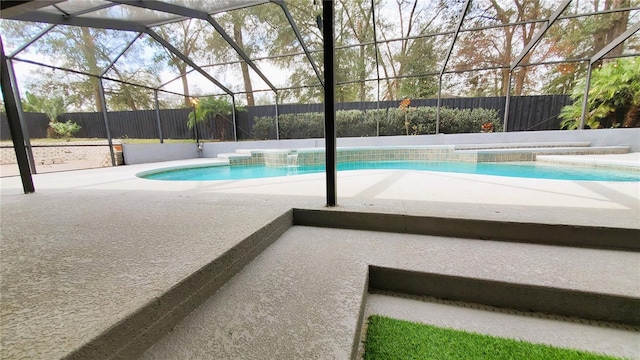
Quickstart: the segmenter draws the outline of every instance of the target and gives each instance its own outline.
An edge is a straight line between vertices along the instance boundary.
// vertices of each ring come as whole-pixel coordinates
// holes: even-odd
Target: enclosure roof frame
[[[271,82],[255,64],[244,51],[229,35],[211,15],[205,12],[188,8],[173,4],[162,2],[144,2],[139,0],[135,1],[119,0],[108,0],[114,3],[123,4],[163,12],[206,21],[211,25],[236,52],[256,73],[273,91],[277,91],[275,87]]]
[[[17,6],[15,11],[3,11],[0,17],[14,20],[47,23],[52,25],[8,56],[10,60],[21,52],[58,25],[65,25],[143,33],[152,37],[167,50],[184,61],[185,55],[176,53],[177,49],[171,46],[167,47],[168,42],[164,41],[152,28],[164,24],[194,18],[208,21],[243,60],[225,62],[224,64],[232,64],[246,62],[267,85],[273,92],[289,89],[276,87],[254,62],[260,59],[251,59],[226,32],[211,14],[264,4],[273,3],[282,9],[302,49],[300,53],[271,56],[265,58],[277,58],[290,55],[305,55],[317,77],[321,86],[325,86],[323,76],[311,54],[322,51],[309,49],[289,11],[285,0],[258,0],[246,5],[235,5],[217,9],[211,13],[161,1],[123,0],[104,0],[106,3],[71,13],[66,13],[56,5],[65,0],[37,1],[30,0],[23,3],[39,3],[28,6]],[[462,28],[461,23],[457,28],[435,33],[416,35],[390,39],[376,39],[372,42],[344,45],[336,48],[348,48],[388,42],[476,31],[508,26],[537,23],[545,23],[544,27],[540,29],[513,62],[500,68],[506,67],[513,71],[539,41],[554,21],[558,20],[636,10],[637,7],[618,8],[588,13],[561,15],[571,1],[565,0],[547,19],[538,19],[468,28]],[[117,5],[126,5],[176,15],[175,18],[145,25],[143,22],[78,16]],[[246,93],[231,90],[202,69],[207,66],[199,66],[189,59],[186,63],[193,68],[187,72],[197,71],[228,95]],[[36,10],[53,4],[64,15],[60,15]],[[180,77],[178,77],[153,88],[158,90]],[[493,66],[476,69],[468,69],[465,71],[488,70],[497,68]],[[601,48],[601,58],[615,46],[608,50]],[[139,86],[139,84],[124,81],[123,83]],[[629,29],[630,36],[638,30]],[[117,58],[110,65],[117,63]],[[65,71],[73,69],[60,68]],[[453,49],[449,49],[449,57]],[[441,71],[444,75],[449,71]],[[208,64],[213,66],[222,64]],[[372,12],[377,12],[373,7]]]
[[[1,18],[31,22],[46,23],[52,25],[7,57],[11,59],[58,25],[75,26],[89,28],[105,29],[141,33],[147,34],[160,44],[168,51],[192,67],[189,73],[195,70],[231,97],[236,93],[214,78],[193,61],[179,51],[157,33],[152,28],[163,24],[180,21],[191,18],[199,19],[207,21],[261,79],[274,93],[279,90],[239,45],[235,42],[218,22],[212,17],[210,13],[160,1],[122,0],[104,0],[109,3],[102,4],[72,13],[68,13],[58,7],[58,2],[63,4],[64,0],[45,1],[35,1],[31,0],[24,3],[38,2],[40,6],[24,6],[11,12],[5,11],[0,16]],[[81,15],[108,8],[118,5],[126,5],[179,16],[165,21],[145,25],[141,22],[117,19],[78,17]],[[324,84],[321,74],[284,1],[280,0],[263,0],[253,2],[247,5],[236,5],[218,9],[212,13],[235,10],[242,8],[271,3],[275,4],[281,8],[317,77]],[[40,11],[33,11],[52,4],[61,14],[57,14]],[[132,46],[131,42],[110,64],[102,75],[119,60],[121,56]],[[154,88],[158,90],[174,79]],[[137,41],[141,37],[138,35],[133,42]],[[138,84],[123,82],[132,85],[139,86]],[[65,68],[59,68],[63,70],[74,70]]]

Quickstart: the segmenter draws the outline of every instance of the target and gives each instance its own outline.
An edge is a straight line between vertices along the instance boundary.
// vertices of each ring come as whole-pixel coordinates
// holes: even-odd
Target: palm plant
[[[39,96],[29,92],[26,92],[26,97],[22,101],[23,110],[27,112],[37,112],[46,114],[51,122],[56,122],[58,116],[66,112],[69,103],[65,101],[65,98],[61,96],[56,96],[49,98],[43,96]]]
[[[213,136],[214,132],[208,119],[213,118],[220,133],[221,139],[224,139],[224,130],[225,124],[230,122],[228,118],[234,112],[233,104],[221,97],[207,97],[195,102],[194,106],[194,110],[189,113],[187,125],[190,130],[197,124],[204,123],[208,130]],[[244,109],[236,108],[237,111],[241,111]]]

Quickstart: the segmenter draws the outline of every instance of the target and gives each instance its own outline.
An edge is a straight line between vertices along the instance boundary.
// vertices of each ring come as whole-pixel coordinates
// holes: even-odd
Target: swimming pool
[[[569,180],[608,181],[640,181],[640,172],[592,167],[561,166],[554,164],[542,164],[534,162],[502,163],[478,162],[424,161],[357,161],[338,163],[337,171],[386,169],[393,170],[413,170],[460,173],[514,177]],[[324,165],[278,166],[280,167],[257,165],[244,165],[232,166],[225,165],[219,166],[190,167],[156,171],[137,174],[141,178],[156,180],[181,181],[236,180],[300,175],[305,174],[320,173],[325,171]]]

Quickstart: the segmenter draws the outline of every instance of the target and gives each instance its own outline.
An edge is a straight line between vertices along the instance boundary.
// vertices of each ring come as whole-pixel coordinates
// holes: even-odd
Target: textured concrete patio
[[[352,354],[366,282],[366,263],[583,290],[637,298],[640,291],[640,258],[637,252],[572,248],[412,235],[402,235],[293,226],[289,211],[293,208],[324,209],[324,177],[320,174],[281,178],[211,182],[167,182],[146,180],[135,177],[138,172],[154,168],[207,161],[202,159],[35,175],[36,194],[22,195],[19,177],[1,178],[1,338],[3,359],[112,358],[127,358],[157,343],[142,356],[146,358],[202,358],[201,354],[219,354],[218,358],[253,358],[256,353],[265,358],[348,358]],[[526,179],[412,171],[357,171],[340,173],[338,187],[339,207],[330,211],[384,213],[498,221],[640,229],[640,184]],[[640,359],[637,331],[622,327],[609,338],[596,330],[591,337],[567,336],[556,343]],[[172,333],[161,338],[178,320],[191,313]],[[605,346],[608,338],[621,346]],[[230,282],[226,280],[249,262]],[[533,342],[546,340],[522,335]],[[209,293],[227,283],[211,297]],[[117,327],[125,323],[128,333]]]

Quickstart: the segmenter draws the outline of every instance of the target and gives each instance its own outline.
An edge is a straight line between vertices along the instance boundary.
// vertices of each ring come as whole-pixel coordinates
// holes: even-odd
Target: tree
[[[180,22],[172,23],[161,26],[157,29],[158,34],[174,46],[179,51],[187,57],[201,59],[206,58],[205,38],[211,30],[210,24],[202,20],[194,19],[189,19]],[[187,74],[187,64],[180,59],[176,54],[166,51],[158,58],[166,60],[168,65],[175,68],[179,73],[182,84],[184,99],[184,107],[190,107],[190,92]]]
[[[630,14],[628,10],[595,16],[581,17],[569,20],[566,26],[561,26],[552,27],[549,31],[550,55],[566,59],[574,59],[589,58],[626,30]],[[555,65],[551,73],[556,75],[550,77],[544,88],[544,92],[550,94],[570,94],[578,79],[585,78],[587,65],[584,61],[578,63],[564,63]],[[586,13],[626,8],[631,6],[630,0],[606,0],[602,2],[598,0],[594,0],[586,2],[575,2],[574,7],[567,10],[573,13]],[[608,55],[614,57],[622,55],[624,44],[613,49]]]
[[[218,135],[221,140],[225,139],[225,127],[232,122],[229,118],[232,114],[234,110],[233,104],[224,97],[208,97],[197,100],[194,106],[194,111],[189,112],[187,125],[190,130],[197,124],[204,123],[212,136]],[[215,132],[209,121],[212,117],[213,119],[218,133]],[[242,108],[236,107],[235,111],[243,111]]]
[[[283,12],[282,8],[274,4],[266,4],[255,8],[260,10],[255,14],[265,29],[260,33],[264,36],[261,42],[264,46],[263,51],[269,56],[278,56],[299,53],[301,49],[297,38]],[[273,59],[272,63],[291,73],[286,84],[296,89],[280,92],[280,101],[291,99],[300,102],[315,102],[322,101],[323,94],[320,82],[304,54],[294,56],[285,56]],[[292,0],[286,2],[289,11],[294,19],[299,30],[306,44],[311,51],[322,49],[322,34],[316,22],[316,17],[322,14],[318,6],[310,6],[309,0]],[[322,57],[320,53],[312,53],[315,63],[320,66]]]
[[[531,21],[545,18],[549,16],[555,3],[542,0],[518,0],[504,1],[490,0],[488,8],[483,8],[481,4],[474,2],[467,18],[470,23],[466,27],[478,27],[490,25],[504,25],[514,23],[518,25],[504,26],[470,33],[460,38],[457,47],[457,51],[454,57],[457,61],[455,65],[458,70],[476,69],[482,67],[493,68],[499,68],[499,91],[493,96],[506,95],[509,83],[509,66],[519,54],[520,49],[525,47],[531,40],[541,25]],[[531,67],[520,67],[512,76],[514,95],[522,95],[525,89],[530,72],[535,70]],[[523,59],[521,63],[525,64],[530,61],[532,55],[530,51]],[[493,71],[480,74],[470,75],[479,77],[486,76],[495,76]],[[479,82],[492,83],[489,79],[483,80],[475,79]]]
[[[338,13],[342,16],[339,27],[340,31],[338,37],[340,43],[347,43],[352,42],[363,44],[374,40],[373,33],[373,13],[372,2],[369,0],[339,0],[340,7]],[[338,61],[339,67],[337,74],[338,81],[361,80],[354,85],[356,92],[347,99],[344,93],[338,92],[342,97],[341,101],[351,101],[355,100],[362,101],[366,100],[368,88],[364,81],[375,69],[375,63],[369,60],[375,57],[375,51],[373,46],[362,46],[350,48],[341,52],[343,59]],[[379,5],[380,0],[373,1],[373,6]]]
[[[124,111],[128,110],[135,111],[145,109],[153,109],[155,106],[155,99],[151,90],[138,86],[130,84],[115,82],[112,87],[105,87],[105,94],[109,103],[109,109],[113,111]]]
[[[58,122],[57,117],[67,111],[68,104],[68,99],[62,96],[58,95],[51,97],[47,97],[43,95],[39,96],[26,91],[26,95],[25,99],[21,99],[23,110],[27,112],[31,112],[44,113],[50,120],[48,129],[47,130],[48,137],[57,138],[71,138],[81,127],[69,120],[66,122]]]
[[[260,25],[256,15],[262,7],[251,7],[231,11],[220,15],[216,17],[216,21],[220,24],[243,52],[251,58],[255,51],[259,49],[262,37],[256,29]],[[240,68],[246,100],[248,106],[255,106],[252,81],[249,66],[245,61],[241,61],[240,57],[236,51],[222,36],[216,33],[210,33],[207,37],[206,41],[208,49],[215,55],[215,62],[227,62],[240,61]]]
[[[367,79],[375,70],[375,54],[373,45],[346,47],[343,46],[365,43],[373,40],[371,0],[339,0],[335,6],[335,37],[336,55],[336,79],[338,83]],[[300,52],[300,45],[281,8],[273,4],[261,6],[255,17],[265,25],[264,37],[260,40],[269,56],[287,55]],[[274,59],[274,63],[291,71],[288,82],[294,89],[281,93],[281,98],[288,97],[300,102],[315,102],[322,101],[322,89],[315,73],[304,55],[286,56]],[[309,0],[287,0],[287,5],[308,48],[312,51],[311,55],[318,66],[322,64],[323,37],[316,21],[321,12],[319,7],[309,6]],[[336,87],[336,100],[341,101],[351,101],[366,100],[370,89],[363,80],[352,84],[341,84]],[[375,0],[376,5],[381,0]]]
[[[81,76],[69,73],[42,75],[43,71],[34,72],[30,78],[29,87],[39,94],[54,94],[67,97],[73,96],[75,102],[67,104],[76,108],[91,108],[101,112],[104,107],[100,93],[100,86],[98,77],[124,48],[128,42],[134,39],[134,34],[111,30],[95,29],[59,25],[27,48],[24,52],[37,54],[46,58],[45,63],[90,74],[94,76]],[[149,85],[157,82],[159,71],[153,68],[145,70],[144,57],[141,52],[148,50],[143,47],[132,46],[127,52],[128,63],[124,65],[120,62],[113,65],[110,74],[114,74],[117,80],[128,81],[135,79]],[[25,23],[18,21],[2,21],[2,31],[22,44],[36,36],[34,31],[24,31]],[[120,85],[117,107],[124,103],[133,109],[138,108],[141,99],[136,91],[131,90],[125,91],[126,85]],[[26,29],[34,29],[27,25]]]
[[[586,121],[587,125],[592,128],[625,127],[640,127],[640,57],[628,59],[620,59],[608,63],[593,71],[587,106]],[[560,116],[563,120],[562,127],[568,129],[574,129],[578,127],[581,117],[582,104],[586,80],[580,80],[574,89],[572,95],[573,104],[563,108]]]
[[[434,42],[434,37],[429,38],[423,38],[415,39],[407,54],[401,56],[401,62],[404,66],[403,71],[407,74],[424,74],[436,71],[434,58],[436,58]],[[399,98],[427,98],[436,94],[438,90],[438,83],[434,77],[421,76],[403,79],[399,84],[398,94]]]
[[[62,96],[47,97],[43,95],[37,95],[26,91],[25,99],[21,99],[22,107],[25,112],[45,113],[51,122],[56,122],[58,116],[66,112],[69,104],[68,99]]]
[[[442,24],[438,24],[437,19],[448,10],[449,5],[446,1],[430,2],[425,2],[417,0],[396,0],[397,15],[399,19],[399,24],[395,23],[390,19],[384,17],[384,11],[376,20],[380,35],[385,42],[379,43],[379,56],[384,75],[386,86],[384,99],[396,99],[404,97],[427,97],[437,92],[437,83],[434,78],[429,77],[413,78],[404,79],[403,77],[413,75],[421,75],[438,71],[433,37],[425,38],[419,36],[437,32]],[[389,40],[394,38],[403,38],[392,44]]]

